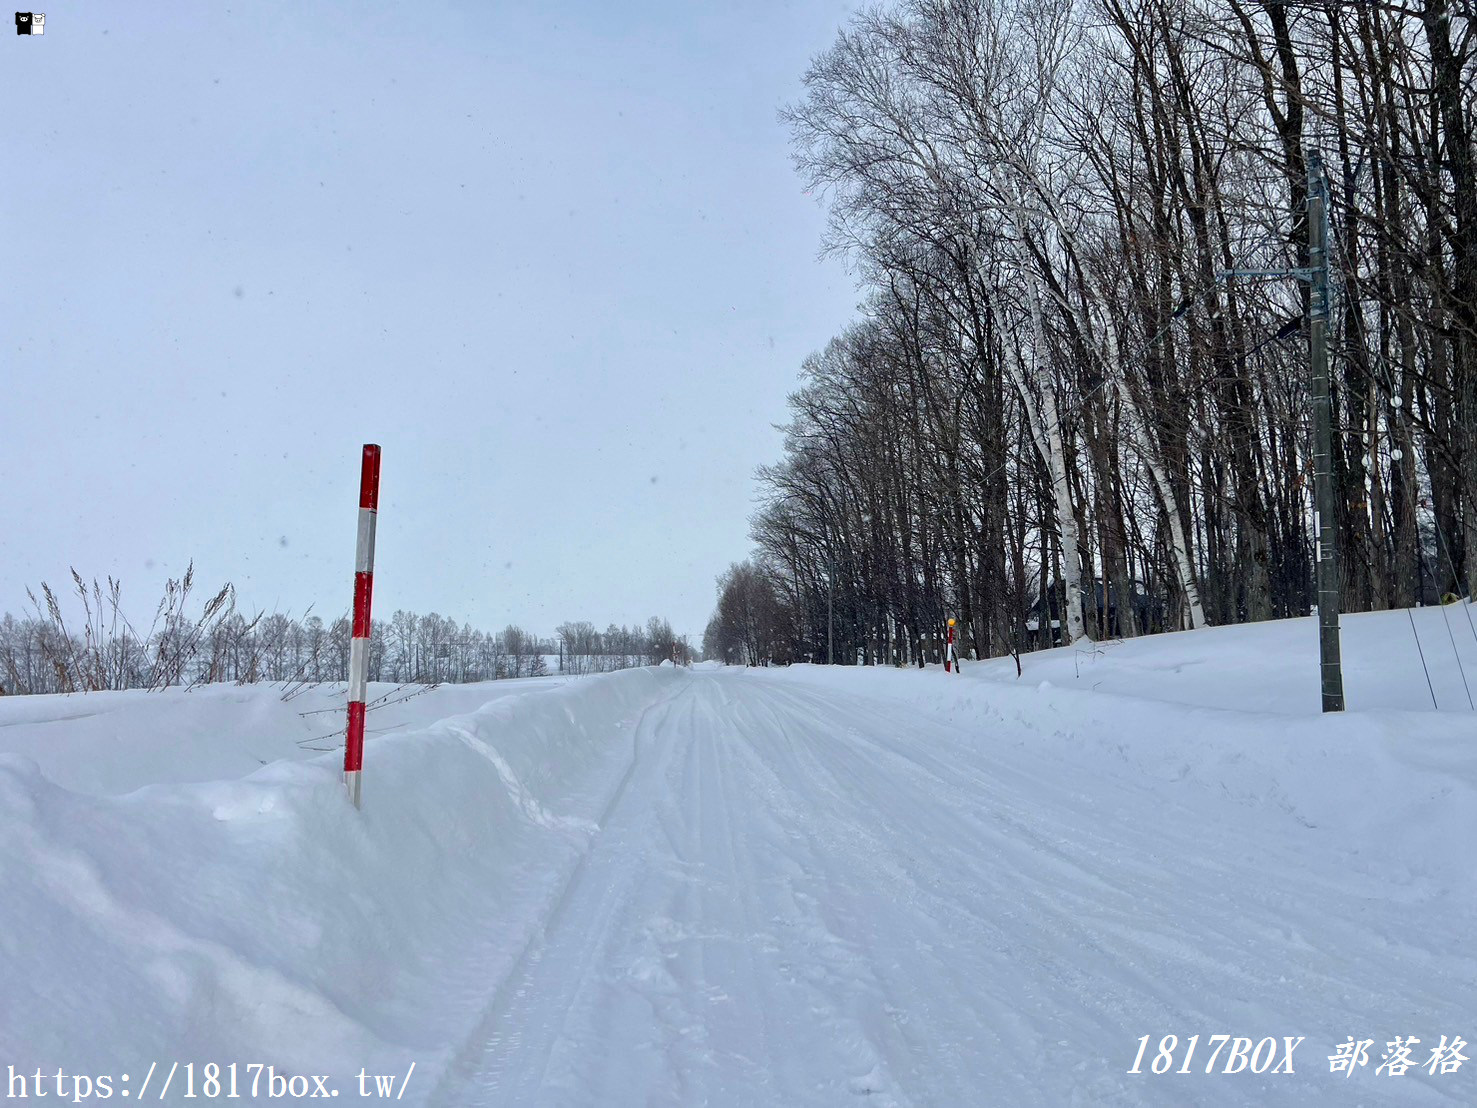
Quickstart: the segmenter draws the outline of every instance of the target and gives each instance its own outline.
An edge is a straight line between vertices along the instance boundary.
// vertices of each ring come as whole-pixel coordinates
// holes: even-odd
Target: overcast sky
[[[546,634],[566,618],[628,623],[659,613],[698,637],[712,609],[715,575],[747,552],[754,468],[779,456],[778,424],[802,359],[848,322],[858,297],[842,265],[817,259],[824,216],[793,170],[777,108],[796,99],[807,59],[830,42],[852,6],[840,0],[604,3],[110,3],[55,4],[40,38],[5,37],[0,62],[6,121],[0,144],[0,323],[0,610],[21,611],[25,584],[115,574],[145,622],[163,582],[193,559],[201,586],[235,582],[245,608],[336,616],[349,609],[360,444],[380,442],[384,455],[374,614],[429,610],[493,630],[512,620]]]

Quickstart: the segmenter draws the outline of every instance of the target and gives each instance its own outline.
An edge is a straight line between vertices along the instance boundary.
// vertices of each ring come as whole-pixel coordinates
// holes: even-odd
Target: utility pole
[[[1296,278],[1310,283],[1308,318],[1310,369],[1314,424],[1313,446],[1315,559],[1322,707],[1323,713],[1344,711],[1339,622],[1340,581],[1337,542],[1337,509],[1332,460],[1333,448],[1332,404],[1327,339],[1330,310],[1330,269],[1328,257],[1327,180],[1320,153],[1309,150],[1307,196],[1308,264],[1306,268],[1265,270],[1231,269],[1222,271],[1221,278]]]
[[[827,665],[834,665],[834,554],[828,558],[828,648]]]
[[[1339,616],[1340,587],[1337,542],[1337,514],[1332,463],[1333,439],[1331,390],[1327,342],[1330,311],[1327,242],[1327,181],[1320,153],[1311,150],[1308,157],[1308,229],[1310,285],[1309,332],[1314,430],[1316,569],[1322,704],[1324,713],[1345,710],[1341,663]]]

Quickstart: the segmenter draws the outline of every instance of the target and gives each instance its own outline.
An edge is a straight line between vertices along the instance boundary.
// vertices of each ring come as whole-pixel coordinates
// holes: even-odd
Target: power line
[[[1409,618],[1413,636],[1416,642],[1418,653],[1428,686],[1434,710],[1439,710],[1439,708],[1430,675],[1413,618],[1413,613],[1412,609],[1406,609]]]

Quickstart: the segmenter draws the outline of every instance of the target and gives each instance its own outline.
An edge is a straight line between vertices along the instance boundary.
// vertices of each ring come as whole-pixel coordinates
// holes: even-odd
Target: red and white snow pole
[[[350,799],[356,808],[360,807],[369,642],[370,638],[373,564],[380,469],[380,446],[367,443],[363,448],[354,590],[352,634],[349,665],[347,721],[344,767],[344,780]]]
[[[948,619],[947,644],[944,662],[946,673],[956,671],[958,667],[957,656],[955,649],[955,630],[956,620],[952,617]]]

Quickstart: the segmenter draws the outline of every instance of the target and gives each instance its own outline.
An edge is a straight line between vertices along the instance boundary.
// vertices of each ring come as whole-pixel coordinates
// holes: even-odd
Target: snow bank
[[[174,688],[151,693],[140,690],[64,695],[12,696],[0,698],[0,751],[30,757],[49,780],[73,790],[99,795],[119,795],[149,784],[205,781],[244,776],[274,761],[309,759],[342,742],[347,687],[341,683],[328,683],[293,691],[280,684],[206,686],[192,690]],[[370,736],[419,726],[476,709],[490,701],[564,683],[562,678],[540,678],[425,687],[373,682],[368,687]]]
[[[1374,711],[1304,717],[1268,712],[1205,708],[1059,686],[1050,682],[1009,684],[966,668],[964,675],[884,669],[793,667],[790,679],[847,687],[855,696],[884,698],[892,705],[907,705],[921,717],[940,721],[940,735],[972,735],[979,746],[999,745],[1002,756],[1047,763],[1064,759],[1137,784],[1147,794],[1173,793],[1193,804],[1196,791],[1271,810],[1289,823],[1362,842],[1388,842],[1403,852],[1429,852],[1430,865],[1458,860],[1446,845],[1477,835],[1477,713]],[[1476,876],[1464,861],[1458,868],[1467,879]]]
[[[151,1061],[263,1061],[296,1074],[333,1074],[345,1088],[367,1059],[382,1065],[417,1060],[425,1091],[443,1054],[477,1021],[487,982],[506,972],[579,857],[632,753],[634,724],[687,680],[685,671],[638,670],[518,692],[422,729],[371,738],[366,755],[365,810],[356,813],[344,799],[335,755],[274,763],[240,780],[150,785],[119,796],[86,795],[57,785],[30,757],[0,753],[0,1058],[24,1071],[122,1073]],[[84,721],[81,710],[99,705],[120,748],[135,740],[144,764],[179,750],[203,764],[219,754],[217,727],[246,749],[217,763],[229,767],[282,750],[290,718],[254,691],[221,689],[150,700],[141,696],[46,698],[76,709],[69,720],[42,720],[36,705],[5,706],[4,722],[52,730],[58,742]],[[188,741],[202,741],[205,751],[188,754]]]
[[[1320,713],[1321,700],[1317,666],[1317,625],[1307,617],[1079,645],[1022,655],[1023,680],[1032,684],[1048,679],[1053,685],[1118,693],[1197,706],[1308,715]],[[1341,642],[1347,707],[1352,711],[1402,709],[1416,711],[1469,710],[1468,689],[1477,697],[1477,604],[1454,605],[1341,616]],[[1016,679],[1014,662],[1010,658],[964,663],[965,674],[990,676],[1013,684]]]
[[[1303,793],[1364,785],[1387,806],[1391,775],[1452,777],[1456,788],[1470,787],[1476,718],[1466,692],[1477,692],[1477,606],[1464,605],[1343,616],[1342,637],[1347,713],[1321,715],[1316,623],[1309,617],[1059,648],[1022,655],[1020,677],[1011,658],[964,662],[958,675],[932,665],[923,672],[886,667],[790,666],[789,679],[841,684],[859,694],[879,694],[950,722],[976,725],[992,734],[1023,729],[1051,737],[1082,757],[1092,750],[1132,764],[1134,772],[1256,797],[1276,792],[1269,778],[1303,782]],[[1423,666],[1412,621],[1425,648]],[[1346,792],[1333,807],[1355,802]]]
[[[791,666],[784,679],[836,687],[937,722],[940,745],[962,742],[992,755],[1000,768],[1038,775],[1058,765],[1114,783],[1143,805],[1182,806],[1212,820],[1226,806],[1260,809],[1262,826],[1313,838],[1342,866],[1371,880],[1371,890],[1406,889],[1415,899],[1457,897],[1477,908],[1477,863],[1455,844],[1477,840],[1477,714],[1467,708],[1462,677],[1477,682],[1477,641],[1460,608],[1451,606],[1452,638],[1437,608],[1412,612],[1423,640],[1445,646],[1444,654],[1428,646],[1426,656],[1443,710],[1434,711],[1405,610],[1345,617],[1343,642],[1349,712],[1325,715],[1319,711],[1316,624],[1307,618],[1057,649],[1024,656],[1020,679],[1010,658],[965,664],[959,674],[875,667]],[[1469,938],[1460,948],[1463,968],[1477,985],[1477,946]]]

